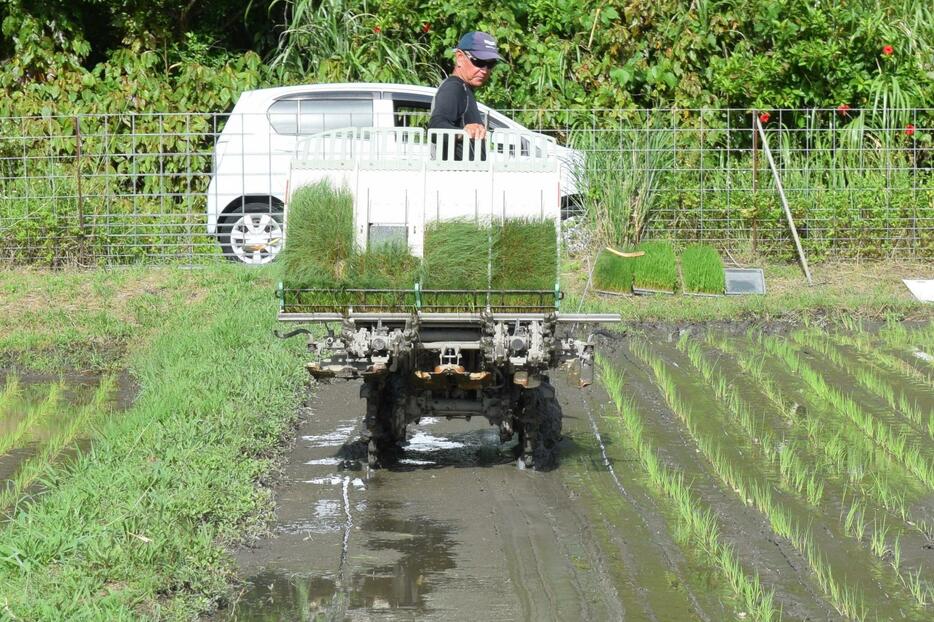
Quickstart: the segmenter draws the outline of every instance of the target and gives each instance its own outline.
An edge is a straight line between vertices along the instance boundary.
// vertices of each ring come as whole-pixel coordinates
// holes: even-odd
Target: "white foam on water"
[[[315,502],[314,514],[317,519],[334,519],[342,516],[342,506],[341,501],[329,499],[320,499]]]
[[[308,480],[304,480],[303,483],[321,485],[339,485],[344,484],[345,478],[338,476],[329,476],[325,477],[315,478]]]
[[[453,441],[443,438],[434,436],[423,431],[418,430],[409,440],[405,448],[407,451],[424,452],[428,452],[446,449],[452,449],[464,447],[464,443]]]
[[[365,485],[362,479],[358,478],[354,478],[351,482],[355,489],[365,489]]]
[[[925,352],[921,350],[914,350],[913,354],[918,358],[924,361],[930,363],[934,363],[934,356]]]
[[[341,445],[350,438],[355,428],[355,425],[344,425],[331,432],[319,435],[306,435],[302,436],[302,440],[306,442],[308,446],[313,448],[328,447],[336,447]]]
[[[317,465],[336,466],[341,464],[344,462],[340,459],[336,458],[322,458],[320,459],[316,459],[310,460],[305,463],[307,465]]]
[[[405,458],[398,461],[400,464],[413,465],[431,465],[436,464],[434,461]]]
[[[418,425],[431,425],[436,424],[441,420],[436,417],[422,417]]]

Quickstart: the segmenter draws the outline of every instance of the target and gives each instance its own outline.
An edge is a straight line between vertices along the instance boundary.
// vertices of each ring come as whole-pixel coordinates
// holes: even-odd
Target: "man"
[[[468,137],[475,139],[482,139],[486,137],[486,128],[474,95],[474,89],[481,87],[487,82],[497,62],[501,60],[495,38],[488,33],[480,32],[469,32],[460,39],[455,50],[455,61],[453,73],[441,83],[433,99],[428,129],[464,129]],[[462,140],[456,140],[454,147],[454,159],[462,159]],[[445,156],[447,152],[447,145],[444,145]]]

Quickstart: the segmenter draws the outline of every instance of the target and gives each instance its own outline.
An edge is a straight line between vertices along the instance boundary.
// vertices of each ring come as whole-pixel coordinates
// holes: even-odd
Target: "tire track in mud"
[[[277,521],[270,536],[235,554],[246,584],[237,604],[213,617],[218,620],[302,619],[315,616],[330,620],[384,619],[471,620],[535,620],[624,619],[627,609],[620,600],[601,542],[590,526],[591,514],[583,511],[565,483],[562,469],[546,473],[518,470],[508,448],[500,448],[496,430],[481,422],[426,420],[410,431],[410,444],[399,466],[369,473],[361,466],[362,449],[354,442],[362,425],[362,403],[357,397],[357,384],[319,386],[276,490]],[[587,491],[572,491],[578,497]]]

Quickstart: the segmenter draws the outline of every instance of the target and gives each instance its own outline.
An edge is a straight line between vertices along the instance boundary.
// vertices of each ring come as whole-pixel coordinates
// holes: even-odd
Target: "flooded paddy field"
[[[94,425],[113,413],[127,408],[131,404],[135,389],[128,375],[104,376],[92,374],[68,374],[62,375],[18,374],[12,373],[0,373],[0,512],[6,513],[19,500],[31,491],[48,466],[70,452],[85,445]]]
[[[233,602],[212,617],[217,620],[336,620],[389,619],[466,620],[689,620],[759,619],[820,620],[930,620],[934,614],[934,331],[930,325],[862,330],[858,327],[751,330],[724,326],[638,329],[599,345],[599,384],[580,391],[559,371],[553,375],[565,421],[561,466],[550,473],[517,469],[510,450],[483,421],[425,419],[409,429],[405,456],[394,468],[368,472],[359,443],[362,408],[356,383],[317,385],[276,489],[277,512],[270,536],[235,552],[243,587]]]

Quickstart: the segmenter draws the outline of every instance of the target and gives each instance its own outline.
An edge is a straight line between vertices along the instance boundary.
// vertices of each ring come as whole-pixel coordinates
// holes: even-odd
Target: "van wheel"
[[[232,213],[225,215],[219,230],[219,240],[223,255],[230,260],[253,265],[266,264],[274,260],[281,251],[284,243],[284,230],[282,224],[282,214],[277,207],[271,207],[266,203],[246,203],[242,208],[238,208]]]

